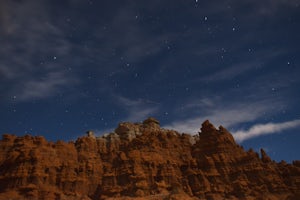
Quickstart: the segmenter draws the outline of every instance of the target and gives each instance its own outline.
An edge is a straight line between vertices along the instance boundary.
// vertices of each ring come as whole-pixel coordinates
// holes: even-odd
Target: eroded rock
[[[199,135],[194,136],[160,128],[159,122],[153,118],[148,118],[142,123],[120,123],[114,132],[101,137],[96,137],[90,132],[84,137],[79,138],[74,142],[48,142],[42,137],[26,135],[22,137],[7,134],[3,135],[0,145],[0,199],[84,199],[88,200],[113,199],[262,199],[299,199],[300,181],[300,161],[294,161],[292,165],[285,162],[275,163],[262,149],[261,157],[251,149],[247,152],[235,142],[231,134],[223,127],[215,128],[208,120],[203,123]]]

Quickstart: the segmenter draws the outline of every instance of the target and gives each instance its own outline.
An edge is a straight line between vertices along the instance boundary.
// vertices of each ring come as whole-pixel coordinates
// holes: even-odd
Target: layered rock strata
[[[120,123],[114,132],[97,138],[89,131],[87,136],[79,138],[74,142],[47,142],[43,137],[26,135],[21,137],[8,134],[4,134],[0,143],[0,199],[64,199],[85,200],[120,199],[209,199],[213,200],[224,199],[300,199],[300,161],[294,161],[291,165],[285,162],[275,163],[262,149],[260,155],[251,149],[247,151],[237,144],[231,134],[222,126],[217,129],[208,120],[203,123],[199,135],[195,136],[161,128],[158,121],[153,118],[149,118],[142,123]]]

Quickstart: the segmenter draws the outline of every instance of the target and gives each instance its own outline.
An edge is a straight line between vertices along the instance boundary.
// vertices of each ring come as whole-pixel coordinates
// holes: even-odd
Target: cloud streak
[[[65,74],[60,72],[55,72],[53,73],[49,73],[46,78],[38,80],[31,80],[27,82],[23,85],[22,90],[15,92],[19,95],[17,95],[17,100],[20,101],[26,101],[32,99],[40,99],[48,97],[53,95],[62,87],[69,84],[75,80],[73,80],[65,76]]]
[[[155,105],[156,103],[148,101],[148,100],[141,99],[135,100],[129,99],[122,96],[117,96],[117,100],[120,106],[121,106],[126,109],[127,115],[124,121],[137,122],[141,120],[145,119],[150,116],[153,115],[159,110],[158,105]]]
[[[263,135],[267,135],[280,132],[288,129],[295,128],[300,126],[300,119],[298,119],[294,120],[285,122],[277,123],[257,124],[252,126],[249,130],[243,130],[237,131],[233,133],[234,138],[239,142],[242,142],[249,139],[256,137],[258,137]]]
[[[259,101],[251,104],[243,104],[243,103],[219,107],[215,106],[221,104],[212,100],[204,99],[203,101],[208,102],[211,106],[202,107],[201,103],[198,105],[193,102],[192,105],[186,105],[185,108],[186,110],[182,112],[191,112],[192,110],[196,110],[200,109],[203,114],[199,113],[194,113],[194,117],[184,120],[175,121],[171,123],[164,126],[165,128],[174,129],[183,132],[195,134],[198,132],[202,122],[208,119],[217,126],[221,125],[228,128],[236,126],[239,124],[256,120],[263,116],[267,112],[271,111],[271,107],[266,106],[264,102]],[[218,102],[223,100],[221,98]],[[199,102],[202,102],[200,99]]]
[[[103,81],[110,71],[124,71],[122,66],[142,61],[157,54],[162,51],[165,38],[164,34],[152,35],[140,25],[140,18],[132,6],[127,6],[116,9],[115,13],[107,16],[107,23],[103,23],[93,27],[89,32],[86,37],[76,38],[74,33],[84,31],[86,27],[84,19],[75,24],[72,22],[79,18],[67,10],[65,15],[58,20],[48,9],[52,6],[46,2],[35,3],[34,1],[6,1],[0,3],[0,23],[3,27],[0,31],[0,35],[3,40],[0,47],[0,73],[1,85],[10,85],[10,88],[0,86],[0,92],[7,101],[12,96],[18,96],[18,100],[23,102],[35,99],[44,99],[53,96],[63,89],[67,90],[72,87],[75,82],[78,84],[80,76],[79,72],[90,70],[90,66],[102,66],[92,69],[102,74],[99,80]],[[72,0],[69,8],[77,8],[79,1],[76,0]],[[110,88],[110,80],[100,84]],[[65,71],[69,68],[75,69],[72,71]],[[85,69],[81,68],[84,62]],[[58,74],[61,79],[57,78]],[[73,18],[69,17],[69,13]],[[80,42],[76,41],[80,38]]]
[[[34,3],[34,1],[19,2],[13,1],[0,2],[1,11],[0,22],[3,26],[0,34],[3,39],[0,49],[0,81],[11,86],[8,88],[0,88],[1,93],[8,99],[12,96],[17,96],[17,101],[21,102],[30,101],[34,99],[42,99],[53,96],[62,89],[68,87],[73,84],[76,78],[74,74],[69,71],[67,73],[66,69],[72,66],[76,59],[72,59],[72,63],[66,63],[71,53],[76,46],[67,40],[65,36],[65,32],[52,21],[49,12],[47,12],[47,5],[42,3]]]

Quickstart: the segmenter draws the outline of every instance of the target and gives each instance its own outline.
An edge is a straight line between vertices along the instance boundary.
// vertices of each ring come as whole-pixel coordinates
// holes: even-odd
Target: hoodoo
[[[285,162],[277,163],[270,158],[265,151],[261,149],[261,156],[252,150],[247,151],[237,144],[231,134],[223,127],[215,128],[208,120],[203,123],[198,136],[181,134],[174,130],[161,129],[159,121],[153,118],[149,118],[141,123],[122,122],[113,132],[97,138],[92,132],[88,131],[86,136],[79,138],[74,142],[47,142],[43,137],[26,135],[21,137],[8,134],[3,135],[0,144],[0,199],[33,199],[71,199],[75,200],[132,199],[207,199],[215,200],[222,199],[229,199],[233,200],[242,199],[248,200],[253,199],[281,199],[293,200],[300,199],[300,161],[294,161],[292,165]]]

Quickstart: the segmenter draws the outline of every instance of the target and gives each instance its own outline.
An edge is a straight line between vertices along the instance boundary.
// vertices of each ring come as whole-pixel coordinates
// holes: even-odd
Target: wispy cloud
[[[124,121],[137,122],[146,118],[150,116],[155,115],[156,112],[158,112],[159,107],[157,104],[157,103],[142,99],[133,100],[122,96],[118,96],[117,99],[118,102],[121,107],[126,109],[127,115]]]
[[[107,75],[102,71],[116,71],[128,63],[135,65],[138,69],[144,67],[135,63],[143,62],[164,52],[170,43],[178,46],[177,51],[187,52],[177,59],[173,56],[155,59],[161,63],[153,65],[160,66],[162,72],[164,64],[168,70],[179,64],[178,60],[186,60],[186,63],[198,63],[187,59],[197,51],[197,57],[215,59],[216,53],[218,57],[223,46],[237,47],[231,51],[237,54],[246,43],[239,38],[233,45],[226,42],[223,37],[216,37],[213,43],[205,41],[205,37],[199,37],[195,40],[190,38],[196,34],[202,35],[206,33],[199,26],[189,27],[190,31],[183,32],[174,30],[170,31],[164,31],[160,24],[154,22],[159,20],[137,12],[138,4],[117,7],[112,14],[107,16],[105,23],[98,23],[87,31],[84,19],[74,22],[67,17],[72,14],[69,10],[75,10],[73,6],[80,6],[80,1],[76,0],[69,1],[71,7],[62,16],[52,16],[57,13],[50,13],[51,4],[44,2],[38,2],[32,1],[4,1],[0,3],[0,22],[2,26],[0,33],[3,40],[0,47],[0,78],[6,85],[10,85],[10,89],[0,89],[1,94],[21,96],[20,100],[28,101],[32,98],[45,98],[53,95],[62,88],[67,88],[76,82],[70,80],[76,79],[76,74],[62,72],[63,69],[74,65],[81,67],[77,57],[81,58],[81,62],[93,61],[93,66],[98,65],[97,70],[101,71],[101,76]],[[204,77],[200,77],[200,81],[228,80],[248,72],[258,65],[260,61],[250,61],[249,59],[244,62],[237,61],[236,64],[228,65],[216,71],[210,72],[209,74],[203,73]],[[208,9],[204,8],[201,17],[221,13],[226,14],[226,18],[231,18],[233,11],[243,7],[244,3],[238,3],[236,7],[227,2],[216,4],[208,4]],[[272,6],[272,12],[284,4],[290,6],[294,5],[299,1],[295,0],[286,1],[282,0],[271,1],[267,0],[246,2],[245,4],[250,4],[263,10]],[[168,3],[159,1],[151,2],[143,5],[147,13],[152,13],[159,7],[163,8]],[[188,9],[198,18],[200,13],[191,7],[178,5],[189,5],[185,2],[178,2],[177,9]],[[85,36],[81,38],[71,38],[73,33]],[[143,113],[151,113],[153,109],[145,109],[140,115],[146,115]],[[143,24],[148,21],[152,21],[151,27]],[[61,80],[57,79],[53,74],[60,74]],[[36,78],[41,75],[47,77],[42,80]],[[266,59],[264,54],[255,56]],[[82,46],[74,43],[79,39]],[[257,37],[253,37],[250,43],[257,40]],[[36,92],[29,90],[34,85]],[[109,80],[101,85],[109,85]],[[87,69],[90,63],[84,63]],[[209,70],[209,65],[202,67]],[[249,35],[253,36],[253,32],[249,31]],[[40,65],[43,61],[48,64]],[[245,40],[249,43],[249,37]],[[58,60],[52,60],[55,56]],[[97,79],[103,80],[102,76]],[[43,88],[44,92],[40,92]]]
[[[202,123],[207,119],[211,121],[216,126],[222,125],[231,131],[234,137],[238,142],[242,142],[246,140],[264,135],[273,134],[293,128],[300,127],[300,119],[283,122],[275,123],[257,124],[257,122],[262,120],[265,121],[275,113],[285,108],[286,101],[273,98],[271,99],[265,96],[260,96],[264,98],[260,100],[258,98],[254,99],[249,95],[247,103],[237,103],[235,99],[232,103],[224,100],[224,97],[218,96],[214,98],[194,99],[182,107],[182,112],[189,112],[192,117],[186,120],[177,120],[165,125],[164,128],[173,129],[187,133],[196,134],[200,129]],[[240,129],[246,124],[254,124],[248,130]],[[249,101],[253,101],[250,104]],[[199,110],[196,113],[195,110]]]
[[[275,14],[282,9],[283,6],[288,7],[296,7],[300,5],[300,1],[298,0],[249,0],[246,0],[237,2],[230,1],[226,1],[217,5],[209,7],[206,12],[214,14],[218,12],[224,12],[229,9],[240,10],[244,11],[244,16],[248,17],[252,17],[263,16],[267,17],[271,16]],[[247,7],[247,11],[244,10],[245,7]],[[216,7],[216,9],[215,10],[212,8]]]
[[[0,32],[1,38],[3,38],[0,48],[0,70],[1,82],[11,86],[8,88],[0,88],[2,95],[5,95],[7,100],[11,96],[17,96],[17,101],[29,101],[33,99],[41,99],[55,95],[59,91],[64,87],[69,86],[75,83],[75,75],[70,72],[66,73],[66,69],[72,66],[72,64],[65,65],[71,52],[74,47],[65,37],[65,32],[52,21],[49,12],[47,12],[47,5],[43,3],[39,3],[32,1],[21,2],[17,1],[6,1],[0,3],[1,10],[0,21],[3,26]]]
[[[246,73],[248,71],[258,68],[261,64],[258,62],[250,62],[246,63],[239,63],[234,65],[218,71],[208,76],[202,78],[203,81],[216,81],[229,80],[234,78],[239,75]]]
[[[165,129],[166,128],[174,129],[183,132],[195,134],[199,131],[202,122],[207,119],[217,126],[221,125],[227,128],[230,128],[242,123],[253,121],[264,116],[265,113],[270,111],[271,107],[265,105],[264,102],[259,102],[259,101],[251,104],[247,103],[243,103],[230,105],[227,105],[223,107],[217,106],[211,106],[203,108],[198,107],[202,105],[192,104],[197,107],[186,106],[189,110],[194,109],[200,108],[203,114],[199,113],[194,114],[195,117],[190,118],[186,120],[175,121],[169,124],[165,125]],[[206,98],[205,102],[210,102],[210,106],[211,105],[219,105],[217,104],[211,102],[213,100],[207,100]]]
[[[140,25],[141,20],[146,20],[138,13],[137,13],[135,8],[129,5],[118,9],[108,23],[109,26],[102,27],[98,27],[94,30],[94,34],[95,38],[101,42],[101,46],[98,46],[98,51],[103,52],[111,52],[111,54],[106,57],[107,61],[112,62],[111,60],[115,60],[115,55],[117,52],[123,62],[135,63],[156,55],[162,51],[165,46],[165,42],[166,38],[170,37],[170,34],[167,35],[160,33],[153,35],[149,29],[141,26]]]
[[[251,36],[245,36],[245,38],[240,39],[235,46],[231,51],[235,52],[239,52],[241,58],[244,58],[240,60],[237,59],[235,63],[228,64],[224,64],[224,66],[217,68],[210,73],[205,74],[201,77],[197,79],[193,80],[194,82],[203,81],[215,82],[222,81],[232,80],[236,78],[239,78],[248,74],[252,74],[252,73],[262,69],[267,68],[269,63],[282,56],[287,53],[287,49],[279,49],[273,50],[275,49],[265,47],[264,49],[260,50],[255,50],[253,53],[251,49],[249,54],[249,50],[242,49],[248,45],[249,41],[251,41],[255,38],[247,38]]]
[[[29,1],[5,1],[0,3],[0,21],[2,28],[0,31],[0,35],[3,40],[0,47],[0,77],[2,85],[10,85],[10,87],[0,88],[1,95],[6,96],[6,100],[13,96],[19,96],[21,101],[29,101],[33,98],[40,99],[53,96],[62,89],[66,89],[71,88],[72,84],[80,82],[75,80],[83,77],[77,72],[87,70],[93,67],[92,71],[97,71],[99,76],[97,80],[106,82],[100,84],[111,89],[111,81],[105,81],[108,74],[113,71],[118,71],[124,72],[123,67],[128,63],[132,64],[143,60],[158,54],[164,47],[165,34],[160,34],[154,35],[142,26],[140,24],[141,17],[131,5],[116,8],[113,14],[107,16],[106,22],[90,28],[84,19],[78,19],[75,24],[73,21],[82,15],[75,16],[71,10],[78,7],[80,2],[76,0],[69,1],[69,8],[64,15],[54,16],[56,14],[50,11],[51,5],[47,2],[36,2],[31,0]],[[88,26],[90,32],[84,33],[85,37],[76,38],[73,34],[84,32]],[[77,70],[65,72],[70,67]],[[56,76],[52,74],[59,74],[60,80]],[[42,81],[39,77],[45,77]]]
[[[271,134],[283,131],[289,129],[293,128],[300,127],[300,119],[298,119],[294,120],[285,122],[277,123],[257,124],[252,126],[249,130],[243,130],[237,131],[233,133],[234,138],[239,142],[242,142],[249,139],[260,136],[265,135]]]
[[[282,9],[283,6],[296,7],[300,5],[300,1],[298,0],[263,0],[261,1],[255,1],[255,3],[252,3],[256,6],[258,14],[266,15],[275,14],[278,10]],[[253,2],[252,0],[251,2]]]
[[[20,88],[19,87],[20,91],[15,91],[16,95],[14,96],[18,97],[15,99],[19,101],[24,101],[34,99],[40,99],[48,97],[54,95],[57,91],[58,93],[59,89],[75,81],[66,76],[64,73],[59,72],[55,72],[53,73],[49,73],[45,78],[41,79],[30,80],[26,82],[25,83],[22,87],[22,89]]]

